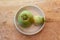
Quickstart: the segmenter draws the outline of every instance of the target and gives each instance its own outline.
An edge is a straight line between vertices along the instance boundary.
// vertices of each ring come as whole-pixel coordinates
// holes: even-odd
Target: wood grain
[[[60,0],[39,0],[41,1],[37,0],[31,1],[27,0],[29,1],[25,0],[20,0],[22,1],[18,0],[13,0],[9,1],[11,0],[7,1],[8,0],[4,1],[6,0],[0,0],[0,40],[60,40]],[[31,36],[27,36],[20,33],[16,30],[13,20],[16,13],[22,5],[26,5],[25,4],[35,4],[41,8],[44,12],[46,17],[46,21],[45,26],[42,31],[35,35]],[[30,2],[31,3],[29,3],[29,2]]]

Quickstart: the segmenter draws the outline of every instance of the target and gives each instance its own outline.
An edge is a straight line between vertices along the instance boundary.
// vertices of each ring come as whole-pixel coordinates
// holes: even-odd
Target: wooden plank
[[[19,2],[19,0],[15,1],[17,0],[9,1],[3,1],[5,0],[2,1],[0,0],[0,40],[60,40],[60,0],[43,0],[41,3],[41,0],[40,1],[40,2],[39,4],[37,0],[37,4],[36,1],[30,2],[33,4],[35,4],[41,8],[42,8],[42,9],[44,12],[46,17],[46,21],[45,26],[43,30],[37,34],[32,36],[27,36],[23,35],[16,30],[13,20],[14,16],[19,9],[22,5],[23,4],[23,5],[28,4],[28,2],[26,3],[27,2],[23,3],[23,1],[23,0],[22,1],[22,3]],[[24,0],[24,1],[25,1],[26,0]]]

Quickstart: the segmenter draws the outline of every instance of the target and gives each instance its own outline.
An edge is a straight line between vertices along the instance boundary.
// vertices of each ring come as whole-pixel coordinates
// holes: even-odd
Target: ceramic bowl
[[[45,22],[44,23],[43,25],[36,26],[33,24],[32,23],[31,27],[27,28],[22,28],[18,23],[17,18],[19,14],[20,13],[24,10],[28,10],[32,12],[33,16],[38,16],[39,15],[44,17],[45,20],[45,16],[44,13],[41,8],[36,5],[24,5],[23,7],[22,5],[14,17],[14,23],[16,27],[17,30],[21,33],[27,35],[32,35],[36,34],[42,30],[44,26]]]

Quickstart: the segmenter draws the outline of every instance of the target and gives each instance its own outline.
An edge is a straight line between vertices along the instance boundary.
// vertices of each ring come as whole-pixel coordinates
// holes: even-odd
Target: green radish
[[[18,22],[21,26],[25,28],[30,26],[33,22],[33,16],[31,12],[27,10],[25,10],[21,12],[18,16]]]
[[[40,25],[44,23],[44,17],[40,16],[34,16],[34,24],[36,25]]]

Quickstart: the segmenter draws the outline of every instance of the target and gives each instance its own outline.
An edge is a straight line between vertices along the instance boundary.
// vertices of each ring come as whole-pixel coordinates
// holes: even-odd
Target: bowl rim
[[[44,23],[40,29],[35,32],[30,34],[22,31],[17,27],[16,20],[16,16],[17,14],[20,10],[21,9],[28,6],[33,6],[39,9],[43,14],[44,19],[45,19],[45,15],[41,8],[36,5],[25,5],[21,6],[17,12],[14,17],[14,23],[17,30],[21,33],[25,35],[33,35],[38,33],[44,28],[45,22]]]

